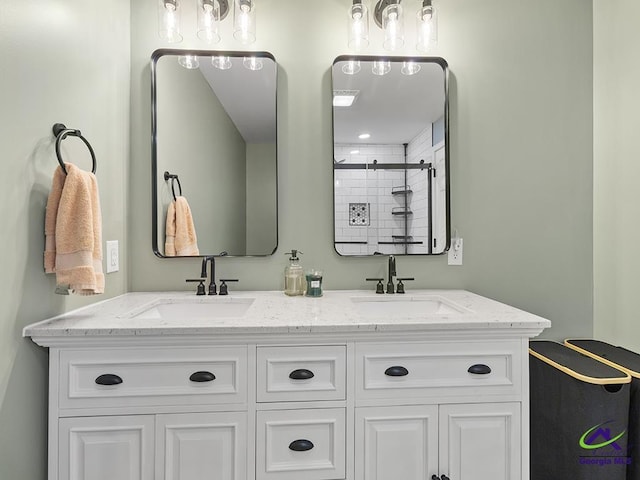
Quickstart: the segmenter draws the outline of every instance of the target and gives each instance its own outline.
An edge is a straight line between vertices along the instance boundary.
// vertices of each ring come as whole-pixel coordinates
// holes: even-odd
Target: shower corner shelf
[[[412,193],[411,187],[408,185],[402,185],[400,186],[392,187],[392,195],[399,195],[408,194]]]
[[[413,213],[409,208],[401,207],[394,207],[392,210],[392,215],[412,215]]]

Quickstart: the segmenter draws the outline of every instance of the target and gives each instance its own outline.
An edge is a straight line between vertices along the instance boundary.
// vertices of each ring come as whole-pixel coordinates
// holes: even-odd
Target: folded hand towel
[[[102,224],[97,179],[93,173],[84,171],[70,163],[65,163],[66,175],[60,166],[55,171],[52,186],[47,203],[45,219],[45,249],[44,260],[46,273],[56,273],[56,293],[66,293],[70,292],[82,295],[100,294],[104,292],[104,276],[102,270],[101,228]]]
[[[165,248],[165,256],[195,256],[199,255],[199,250],[197,244],[197,238],[194,224],[190,208],[186,198],[182,196],[178,196],[169,206],[167,213],[166,225]]]

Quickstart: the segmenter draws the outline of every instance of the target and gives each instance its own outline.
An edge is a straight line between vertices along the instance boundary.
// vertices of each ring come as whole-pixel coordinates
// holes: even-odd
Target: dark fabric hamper
[[[627,466],[627,480],[640,480],[640,355],[630,350],[601,341],[584,339],[567,339],[564,343],[569,347],[625,372],[631,376],[629,421],[628,432],[628,453],[630,460]]]
[[[620,370],[607,365],[559,343],[551,341],[530,341],[530,380],[531,480],[625,480],[628,460],[626,429],[628,425],[631,377]]]

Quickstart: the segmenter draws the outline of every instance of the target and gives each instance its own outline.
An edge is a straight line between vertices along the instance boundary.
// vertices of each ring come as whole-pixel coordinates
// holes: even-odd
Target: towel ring
[[[167,171],[164,172],[164,177],[165,181],[171,180],[171,188],[174,200],[178,200],[177,199],[175,192],[175,183],[177,180],[179,191],[179,196],[182,196],[182,190],[180,182],[178,175],[172,174],[171,174]]]
[[[57,123],[53,125],[52,131],[56,139],[55,149],[58,161],[64,173],[67,174],[65,166],[61,156],[60,147],[61,142],[69,135],[79,137],[88,148],[92,158],[92,173],[96,173],[97,164],[94,150],[86,138],[82,136],[80,130],[68,129],[63,123]]]

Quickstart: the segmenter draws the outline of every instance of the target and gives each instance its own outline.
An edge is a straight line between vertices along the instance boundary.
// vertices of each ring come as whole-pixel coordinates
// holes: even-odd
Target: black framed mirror
[[[154,52],[151,58],[152,93],[152,240],[154,253],[161,258],[200,255],[262,256],[274,254],[278,244],[277,193],[277,65],[274,56],[266,52],[246,52],[162,49]]]
[[[444,59],[437,57],[399,57],[339,56],[332,65],[333,102],[334,248],[341,255],[366,255],[383,254],[406,255],[433,255],[445,253],[450,245],[448,90],[448,65]]]

